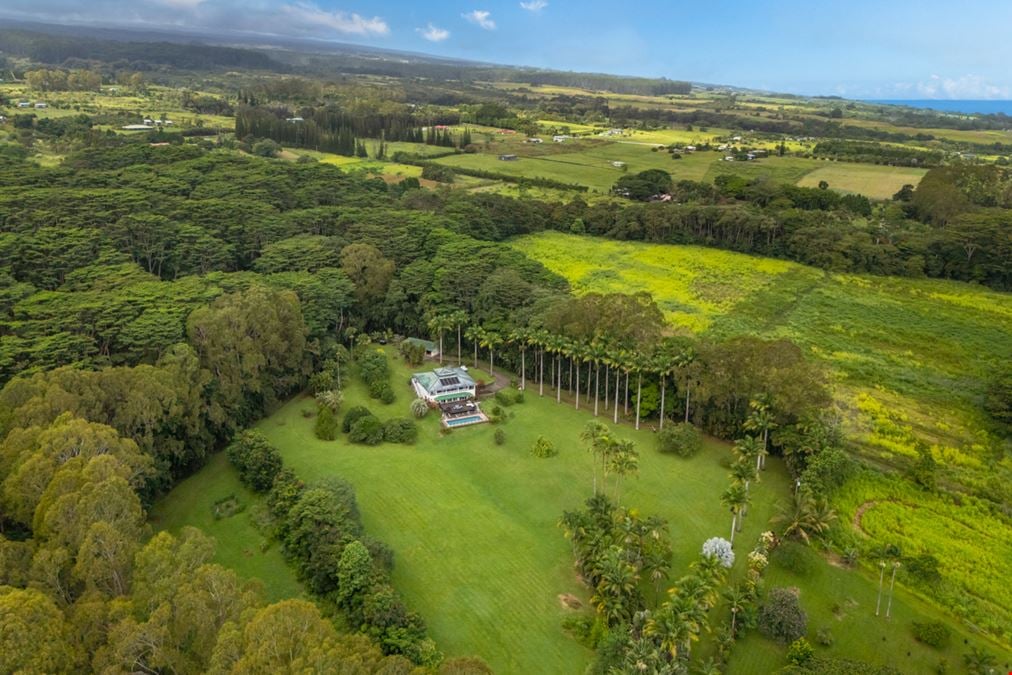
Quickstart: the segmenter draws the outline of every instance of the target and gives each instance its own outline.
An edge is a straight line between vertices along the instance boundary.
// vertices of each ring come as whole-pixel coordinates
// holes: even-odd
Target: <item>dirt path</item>
[[[862,517],[867,510],[875,506],[878,502],[875,500],[870,500],[861,504],[856,510],[852,520],[853,526],[864,534],[867,534],[862,527]]]

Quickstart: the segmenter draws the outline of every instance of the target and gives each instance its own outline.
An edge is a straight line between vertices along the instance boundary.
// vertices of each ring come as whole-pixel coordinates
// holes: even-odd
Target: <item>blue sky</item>
[[[417,0],[134,0],[1,0],[0,14],[16,18],[186,29],[224,29],[326,39],[500,63],[635,75],[657,76],[809,94],[835,94],[860,98],[1012,98],[1012,0],[889,1],[857,0],[829,3],[818,0],[749,0],[597,2],[590,0],[498,0],[421,2]]]

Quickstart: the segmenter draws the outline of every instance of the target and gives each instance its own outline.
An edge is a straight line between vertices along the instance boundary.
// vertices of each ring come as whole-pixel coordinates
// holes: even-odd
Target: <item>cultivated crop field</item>
[[[850,163],[839,163],[835,162],[812,170],[799,180],[797,184],[803,187],[817,187],[822,180],[829,184],[829,189],[847,193],[860,193],[872,199],[889,199],[906,184],[917,186],[927,170],[909,167],[895,167]]]
[[[989,436],[977,407],[989,368],[1012,357],[1012,300],[1008,295],[955,282],[832,274],[792,263],[702,248],[608,241],[549,232],[519,239],[513,245],[568,279],[578,292],[650,291],[677,330],[704,336],[725,337],[747,334],[791,339],[828,367],[839,412],[856,451],[873,463],[902,468],[917,456],[916,443],[927,442],[944,475],[972,490],[984,488],[1012,469],[1009,457],[995,459],[999,440]],[[877,545],[907,537],[903,519],[865,532]],[[988,597],[988,589],[954,563],[950,568],[969,590],[958,595]],[[974,543],[996,559],[1004,557],[1000,521],[994,521],[999,531]],[[859,504],[841,502],[844,517],[851,517]],[[957,519],[969,514],[954,506]],[[876,500],[875,490],[868,491],[865,499]],[[939,519],[933,520],[938,527],[948,527]]]

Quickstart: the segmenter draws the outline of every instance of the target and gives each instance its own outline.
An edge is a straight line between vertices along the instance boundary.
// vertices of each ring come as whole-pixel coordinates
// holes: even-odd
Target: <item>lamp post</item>
[[[884,573],[886,566],[886,562],[879,562],[880,570],[880,580],[876,605],[876,610],[875,615],[879,617],[880,611],[880,606],[883,584],[884,577]]]
[[[893,591],[895,580],[896,573],[901,564],[898,560],[893,563],[893,570],[891,578],[890,590],[887,605],[886,618],[890,618],[891,605],[893,597]]]

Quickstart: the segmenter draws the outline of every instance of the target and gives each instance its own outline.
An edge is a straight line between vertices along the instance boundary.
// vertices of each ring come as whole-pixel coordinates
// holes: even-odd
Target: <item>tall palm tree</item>
[[[548,345],[548,350],[554,354],[554,361],[556,396],[556,402],[561,404],[562,376],[562,358],[565,354],[567,350],[567,341],[562,336],[556,335],[552,335],[549,340]]]
[[[640,420],[643,371],[649,366],[649,358],[644,356],[639,356],[634,360],[634,365],[637,375],[637,388],[635,404],[635,429],[639,431],[640,425]]]
[[[684,422],[689,423],[689,412],[692,377],[692,367],[698,356],[693,348],[689,346],[684,349],[676,356],[675,363],[676,367],[682,375],[682,379],[684,383],[685,399],[685,411]]]
[[[466,329],[465,336],[474,344],[474,368],[477,369],[478,365],[478,351],[479,345],[483,338],[485,331],[479,324],[473,324]]]
[[[586,355],[587,351],[585,346],[577,341],[572,341],[569,346],[571,359],[576,362],[576,375],[575,398],[575,404],[574,409],[579,411],[580,399],[580,374],[583,362],[586,360]]]
[[[751,602],[751,594],[741,585],[736,585],[727,589],[724,594],[724,598],[728,605],[731,615],[731,625],[730,630],[732,636],[736,636],[737,628],[737,616],[747,610],[748,607]]]
[[[801,540],[807,544],[828,531],[837,516],[824,499],[813,497],[807,489],[798,490],[793,496],[792,502],[774,518],[774,525],[782,528],[782,536]]]
[[[757,473],[760,467],[760,460],[762,449],[761,444],[757,438],[753,436],[746,436],[735,442],[734,448],[739,457],[746,457],[751,461],[755,460],[755,466]]]
[[[732,514],[732,518],[730,542],[733,547],[734,537],[738,523],[738,516],[746,499],[744,486],[740,483],[736,481],[729,486],[721,496],[722,503],[727,506]]]
[[[427,326],[431,332],[438,335],[439,353],[439,364],[443,364],[443,338],[445,330],[453,326],[453,318],[450,314],[434,313],[427,319]]]
[[[525,391],[526,385],[526,352],[530,343],[531,338],[530,331],[522,327],[511,332],[507,339],[508,343],[517,345],[519,349],[521,357],[520,378],[520,389]]]
[[[621,488],[623,479],[629,475],[634,475],[638,472],[639,464],[639,455],[631,441],[616,441],[613,450],[609,459],[609,466],[610,472],[615,474],[617,478],[616,485],[616,503],[620,505],[621,495]]]
[[[765,457],[768,453],[768,445],[769,431],[776,427],[768,396],[761,396],[749,402],[750,413],[744,424],[744,429],[756,432],[761,432],[762,438],[762,447],[759,457],[758,468],[763,469],[765,465]]]
[[[587,443],[588,449],[592,454],[593,458],[592,464],[593,474],[593,494],[597,496],[597,469],[598,463],[605,452],[605,448],[610,441],[610,433],[608,429],[604,424],[594,421],[589,422],[581,433],[581,440]]]
[[[463,310],[456,310],[450,314],[452,323],[455,325],[457,337],[457,366],[459,367],[462,362],[462,339],[461,341],[462,326],[468,321],[468,314]]]
[[[602,361],[606,358],[606,352],[604,347],[600,342],[595,340],[589,346],[587,354],[589,360],[593,363],[595,371],[594,374],[594,416],[597,417],[599,413],[600,393],[600,370]]]
[[[539,396],[543,397],[544,389],[544,362],[545,348],[548,338],[547,332],[543,330],[538,330],[533,333],[532,342],[538,347],[539,357],[539,374],[538,378],[539,388]]]
[[[502,342],[502,338],[499,333],[492,331],[484,331],[484,332],[480,340],[482,347],[489,350],[489,356],[490,374],[493,378],[495,377],[494,368],[494,354],[495,350]]]
[[[741,511],[739,520],[743,520],[746,515],[747,509],[747,502],[750,497],[750,484],[756,477],[756,471],[749,459],[740,456],[739,459],[732,464],[731,471],[732,478],[744,485],[746,501],[746,508]]]

